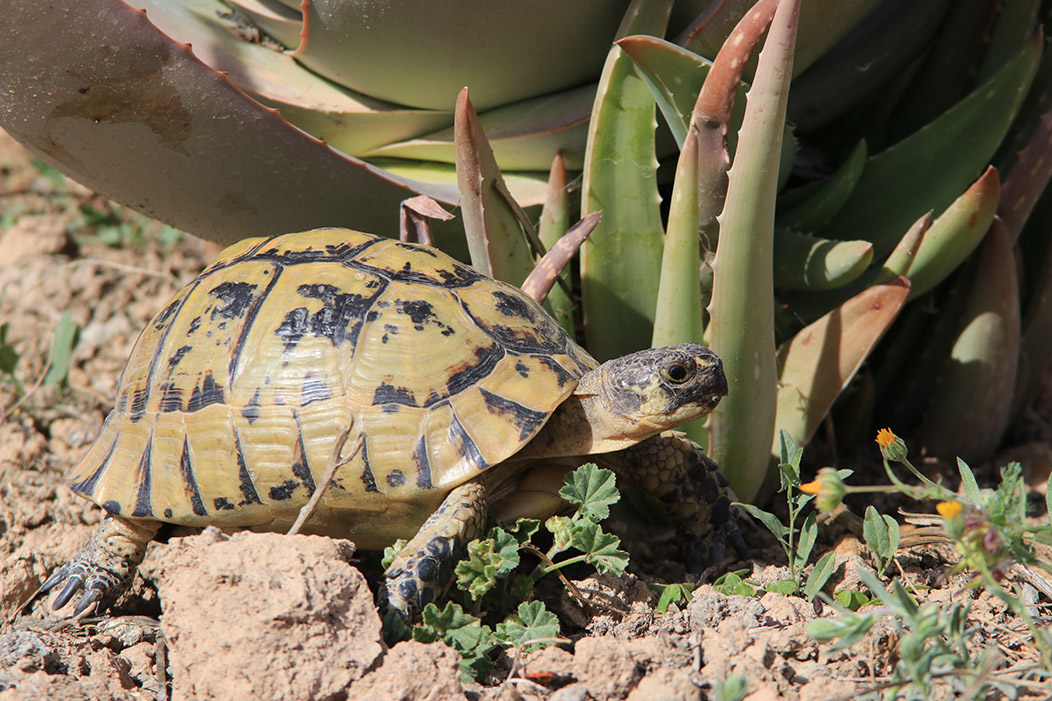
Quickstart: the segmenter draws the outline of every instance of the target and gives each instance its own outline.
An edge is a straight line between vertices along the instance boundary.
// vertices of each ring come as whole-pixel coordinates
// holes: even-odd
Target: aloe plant
[[[1049,0],[870,0],[848,3],[838,0],[635,0],[628,2],[465,3],[439,12],[428,3],[351,0],[275,0],[8,0],[0,36],[0,124],[42,158],[94,189],[202,237],[227,242],[243,237],[337,224],[395,235],[399,201],[423,194],[461,211],[452,223],[435,224],[436,244],[541,297],[555,283],[548,308],[601,359],[654,344],[696,340],[711,344],[724,358],[731,391],[707,426],[688,426],[689,435],[710,446],[743,499],[755,498],[778,454],[779,429],[803,446],[829,416],[840,444],[894,418],[899,433],[914,433],[933,451],[981,462],[1028,403],[1052,352],[1052,196],[1048,196],[1052,59],[1043,53],[1040,26],[1052,13]],[[601,214],[574,270],[557,270]],[[591,215],[569,243],[557,243],[578,216]]]

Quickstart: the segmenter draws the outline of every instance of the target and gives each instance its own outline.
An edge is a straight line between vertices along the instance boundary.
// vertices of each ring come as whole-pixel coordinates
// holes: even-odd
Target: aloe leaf
[[[1001,190],[997,172],[991,167],[941,214],[925,232],[906,270],[895,270],[896,264],[890,258],[885,267],[884,275],[905,274],[911,281],[910,301],[931,290],[957,268],[979,244],[989,228],[998,206]]]
[[[972,465],[988,459],[999,444],[1008,422],[1015,384],[1020,342],[1020,319],[1016,265],[1008,232],[995,220],[979,254],[976,274],[970,281],[970,289],[959,334],[941,374],[930,405],[921,425],[921,432],[931,454],[950,459],[957,455]]]
[[[660,281],[652,340],[654,347],[701,341],[704,330],[704,318],[700,295],[700,249],[698,231],[697,179],[698,175],[698,146],[696,133],[690,132],[687,136],[679,158],[670,205],[667,233],[663,253]]]
[[[1028,142],[1020,153],[1004,185],[998,213],[1012,241],[1017,240],[1028,218],[1052,177],[1052,116],[1046,113]]]
[[[701,296],[701,250],[699,236],[698,177],[698,141],[696,131],[690,130],[687,135],[679,158],[670,205],[667,232],[663,253],[660,282],[651,346],[657,347],[689,342],[702,342],[704,332],[704,312]],[[704,447],[709,439],[703,420],[696,420],[679,428],[689,437]]]
[[[867,241],[833,241],[787,230],[776,229],[774,237],[774,288],[781,290],[805,290],[818,291],[838,288],[849,283],[863,273],[872,261],[874,247]]]
[[[414,161],[399,159],[376,159],[370,159],[369,163],[382,173],[404,180],[425,189],[429,188],[443,194],[442,203],[451,199],[455,205],[458,195],[458,189],[455,165],[425,161]],[[538,207],[543,204],[547,191],[547,183],[544,173],[530,172],[508,172],[503,174],[504,181],[517,202],[524,208]]]
[[[175,41],[190,44],[196,57],[216,70],[225,72],[237,87],[268,106],[278,108],[283,117],[309,134],[350,155],[359,156],[376,147],[428,133],[452,124],[452,112],[411,109],[353,93],[315,74],[298,63],[287,53],[279,53],[260,44],[246,41],[237,33],[238,25],[228,16],[220,16],[229,9],[219,0],[135,0],[128,3],[146,10],[149,21]]]
[[[901,98],[900,104],[890,116],[892,140],[897,140],[912,133],[932,121],[964,97],[977,83],[975,79],[981,57],[987,43],[989,30],[995,9],[995,3],[990,0],[954,0],[938,33],[930,43],[928,53],[920,60],[920,65]],[[1020,37],[1012,49],[1013,55],[1028,34]]]
[[[883,4],[840,42],[828,51],[794,82],[789,108],[789,119],[801,130],[810,132],[845,113],[860,100],[898,72],[924,48],[942,20],[949,4],[948,0],[932,0],[925,2],[910,0],[889,0]]]
[[[571,213],[571,203],[567,185],[567,172],[561,153],[556,153],[550,168],[547,194],[538,224],[538,234],[542,243],[549,252],[553,248],[570,227]],[[573,312],[573,302],[569,294],[570,284],[570,275],[568,270],[564,270],[560,275],[562,281],[546,296],[546,306],[552,315],[571,336],[575,336],[575,326]]]
[[[849,197],[861,175],[866,160],[867,150],[865,142],[861,141],[835,173],[826,179],[795,191],[784,193],[779,197],[779,211],[776,217],[776,227],[802,232],[813,232],[826,225],[843,206]]]
[[[456,107],[457,177],[461,200],[460,204],[464,228],[473,267],[487,275],[520,286],[533,269],[535,262],[528,238],[531,233],[536,236],[525,214],[509,193],[480,123],[468,96],[468,88],[461,90]]]
[[[139,12],[116,0],[56,0],[45,5],[27,0],[12,0],[4,4],[4,20],[0,25],[0,89],[4,97],[0,126],[48,163],[86,186],[178,228],[227,245],[241,238],[328,226],[343,226],[385,233],[396,232],[399,202],[422,192],[445,204],[456,203],[456,190],[407,181],[339,153],[287,123],[274,111],[263,107],[156,28]]]
[[[725,206],[720,218],[720,241],[713,264],[714,278],[710,332],[712,349],[722,358],[731,392],[709,417],[710,453],[719,464],[736,466],[729,478],[740,499],[752,500],[764,479],[769,461],[769,448],[774,432],[776,377],[774,353],[773,257],[772,250],[778,160],[784,128],[786,98],[788,94],[799,2],[788,1],[779,4],[760,57],[757,77],[750,89],[734,167],[730,172]]]
[[[1017,49],[1035,29],[1041,0],[1004,0],[996,4],[999,12],[989,38],[989,44],[984,55],[978,77],[979,82],[987,79],[1012,57]]]
[[[237,12],[261,30],[287,48],[292,49],[297,48],[300,42],[300,34],[302,30],[302,14],[299,10],[299,4],[294,8],[289,6],[264,0],[224,0],[225,3],[235,8]]]
[[[495,155],[503,170],[543,170],[548,168],[555,153],[560,152],[567,167],[575,171],[582,168],[588,121],[595,98],[596,85],[586,86],[494,109],[478,116],[487,135]],[[406,141],[390,143],[360,155],[450,162],[454,161],[454,129],[449,128]]]
[[[381,0],[312,0],[303,4],[305,33],[295,58],[316,72],[351,89],[395,103],[431,109],[452,109],[459,89],[468,86],[479,111],[588,83],[598,73],[618,27],[619,13],[628,3],[593,0],[492,3],[485,0],[459,0],[452,22],[450,5],[421,0],[392,3]],[[383,60],[394,55],[398,60]]]
[[[1036,68],[1040,52],[1040,37],[1035,34],[1003,69],[932,123],[894,146],[870,158],[849,200],[832,222],[819,233],[830,238],[859,238],[872,241],[876,256],[885,255],[894,245],[900,234],[925,211],[932,209],[941,214],[986,164],[1002,139],[1020,104]]]
[[[777,358],[778,383],[776,424],[781,430],[786,430],[798,445],[806,444],[832,405],[897,317],[906,301],[909,291],[909,282],[901,278],[868,288],[802,330],[792,340],[779,347]],[[771,453],[777,457],[781,448],[776,441]]]
[[[539,303],[544,302],[553,286],[559,281],[570,261],[593,230],[600,219],[600,213],[595,212],[580,220],[560,237],[538,262],[522,285],[523,292]],[[564,291],[570,288],[559,288]]]
[[[613,46],[604,67],[590,124],[582,187],[582,216],[600,210],[604,217],[581,250],[582,303],[589,349],[600,361],[640,349],[651,336],[659,276],[663,234],[656,180],[657,164],[654,147],[655,109],[653,96],[622,49]],[[662,33],[671,3],[634,1],[619,33]]]
[[[861,22],[877,8],[882,0],[864,0],[846,3],[842,0],[810,0],[801,5],[799,28],[794,58],[794,75],[798,75]],[[673,17],[674,23],[697,19],[677,38],[677,42],[706,57],[714,57],[741,18],[755,6],[755,0],[727,0],[714,4],[707,0],[695,0],[686,2],[677,2]]]

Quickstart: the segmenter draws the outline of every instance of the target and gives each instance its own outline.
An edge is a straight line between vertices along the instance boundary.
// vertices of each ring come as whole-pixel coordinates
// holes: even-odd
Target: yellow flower
[[[882,449],[888,447],[897,438],[890,428],[883,428],[878,430],[876,441]]]
[[[962,506],[960,502],[954,501],[944,501],[938,503],[936,506],[938,513],[948,520],[962,513]]]
[[[800,485],[799,490],[805,493],[817,495],[815,502],[820,510],[828,512],[837,507],[848,492],[848,487],[841,479],[836,469],[829,467],[821,468],[815,481]]]
[[[892,462],[905,462],[907,455],[907,449],[904,441],[893,433],[890,428],[879,429],[876,439],[878,445],[885,460]]]

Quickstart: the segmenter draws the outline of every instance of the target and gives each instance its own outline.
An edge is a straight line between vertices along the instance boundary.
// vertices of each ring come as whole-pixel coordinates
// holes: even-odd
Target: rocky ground
[[[185,235],[171,245],[158,227],[119,216],[85,227],[83,211],[110,214],[111,206],[80,187],[48,178],[6,136],[0,140],[0,321],[17,358],[13,373],[24,389],[20,393],[8,374],[0,375],[0,699],[253,699],[550,699],[554,701],[733,698],[725,684],[733,675],[745,678],[751,699],[846,699],[880,688],[903,656],[898,644],[909,632],[886,614],[866,637],[842,651],[811,638],[804,629],[807,621],[837,615],[833,608],[782,595],[726,595],[705,584],[694,591],[692,601],[660,613],[651,583],[682,581],[683,569],[665,557],[672,548],[626,539],[633,561],[625,578],[572,575],[591,604],[576,603],[556,579],[538,592],[561,618],[564,644],[529,654],[508,649],[482,683],[462,681],[456,653],[441,643],[402,642],[389,648],[383,643],[372,592],[375,571],[362,567],[352,543],[318,537],[238,533],[177,534],[165,544],[153,543],[133,589],[104,617],[75,621],[52,614],[34,593],[50,572],[83,545],[100,519],[100,509],[75,497],[63,484],[63,475],[84,454],[101,427],[125,359],[139,330],[171,294],[199,272],[216,250]],[[987,673],[1021,681],[1039,658],[1026,626],[997,598],[968,585],[968,574],[946,576],[957,559],[951,547],[936,541],[901,549],[889,573],[902,577],[920,603],[969,603],[970,645],[997,653]],[[1050,466],[1048,406],[1032,414],[1013,442],[1039,503]],[[859,588],[857,572],[874,566],[861,540],[836,525],[822,528],[819,550],[835,550],[838,569],[827,589]],[[65,388],[41,385],[56,329],[65,310],[80,327]],[[754,558],[728,567],[747,570],[758,585],[786,578],[785,556],[765,532],[748,532]],[[1049,689],[1024,683],[1015,687],[1022,698],[1050,698]],[[1034,594],[1032,614],[1048,620],[1048,599]],[[941,679],[931,697],[952,698],[950,679]],[[1038,401],[1052,406],[1052,392]]]

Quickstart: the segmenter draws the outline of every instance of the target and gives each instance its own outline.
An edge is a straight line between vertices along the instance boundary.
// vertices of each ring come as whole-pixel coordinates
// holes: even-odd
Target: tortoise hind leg
[[[698,574],[705,568],[723,560],[729,544],[744,558],[748,551],[737,525],[739,514],[730,504],[735,498],[717,464],[707,457],[698,445],[681,434],[670,431],[647,439],[626,449],[602,455],[591,456],[602,466],[611,469],[621,478],[640,486],[666,508],[669,517],[683,543],[684,563],[691,572]]]
[[[406,619],[443,594],[450,584],[456,560],[462,555],[468,541],[478,536],[484,528],[487,515],[485,488],[480,482],[470,482],[453,489],[436,511],[432,514],[387,568],[379,596],[381,608],[397,611]]]
[[[52,610],[62,609],[82,588],[84,592],[75,608],[75,615],[79,615],[96,602],[101,602],[98,608],[100,611],[114,601],[130,582],[145,553],[146,547],[159,530],[161,523],[154,521],[132,521],[113,515],[107,515],[89,543],[69,561],[52,574],[39,591],[45,593],[66,582],[52,604]]]

